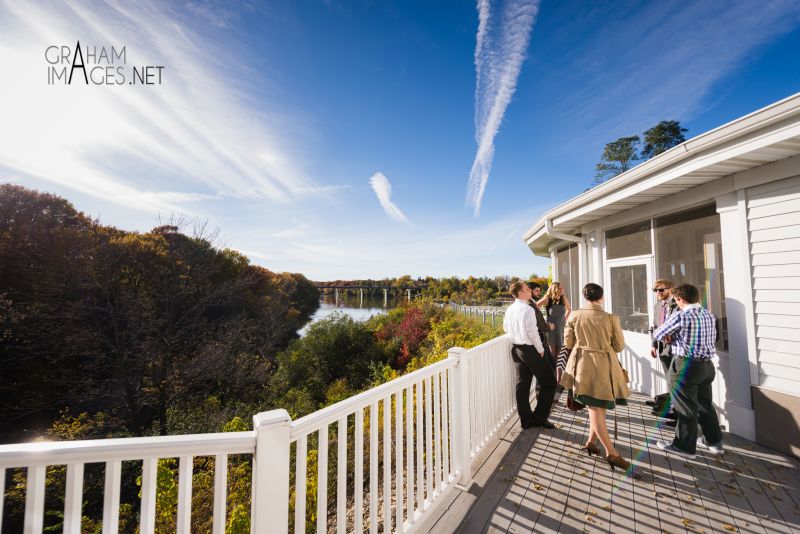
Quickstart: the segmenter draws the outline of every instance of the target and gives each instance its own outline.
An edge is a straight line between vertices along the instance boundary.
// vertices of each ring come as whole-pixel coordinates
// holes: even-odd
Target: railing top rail
[[[112,461],[136,460],[148,458],[165,458],[183,456],[207,456],[219,454],[252,454],[255,450],[255,431],[221,433],[109,439],[73,441],[32,442],[8,445],[0,445],[0,467],[20,467],[32,465],[60,465],[74,463],[90,463]]]
[[[467,350],[464,354],[465,357],[470,358],[474,357],[479,354],[484,350],[492,347],[499,344],[505,343],[510,341],[510,337],[506,334],[502,334],[482,344]]]
[[[312,413],[296,420],[291,423],[291,439],[293,440],[308,434],[351,414],[360,408],[368,407],[372,402],[380,400],[422,379],[435,374],[441,371],[455,366],[455,361],[448,358],[397,378],[391,381],[348,398],[337,403]]]

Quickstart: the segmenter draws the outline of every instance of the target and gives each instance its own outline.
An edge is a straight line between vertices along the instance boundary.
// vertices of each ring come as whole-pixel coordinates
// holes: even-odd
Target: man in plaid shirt
[[[654,332],[654,339],[670,344],[673,358],[668,374],[672,403],[678,417],[673,443],[658,441],[656,446],[670,454],[691,459],[695,458],[696,447],[699,447],[713,454],[723,454],[722,435],[717,414],[712,402],[712,383],[715,377],[715,367],[712,359],[715,354],[716,330],[716,318],[699,305],[699,290],[691,284],[681,284],[672,290],[680,311],[670,316],[665,323]],[[697,433],[698,422],[704,436],[698,440]]]

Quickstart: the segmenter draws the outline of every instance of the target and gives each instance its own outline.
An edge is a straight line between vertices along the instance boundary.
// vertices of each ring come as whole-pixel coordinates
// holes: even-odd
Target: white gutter
[[[545,220],[545,234],[551,237],[569,242],[584,244],[585,242],[584,238],[582,237],[572,235],[555,231],[553,227],[552,220],[550,217]]]

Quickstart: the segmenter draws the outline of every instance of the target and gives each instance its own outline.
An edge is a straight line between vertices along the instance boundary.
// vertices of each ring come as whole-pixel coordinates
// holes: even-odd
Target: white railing
[[[48,466],[67,465],[64,518],[64,533],[80,533],[84,464],[106,463],[102,532],[118,532],[121,462],[141,461],[141,504],[139,522],[141,534],[152,533],[155,529],[157,460],[179,457],[177,531],[187,533],[191,530],[193,458],[204,456],[214,457],[213,533],[224,533],[226,521],[227,461],[230,454],[252,455],[251,531],[260,533],[305,532],[308,524],[318,533],[335,532],[379,532],[410,532],[454,484],[467,484],[471,478],[472,459],[515,409],[513,368],[508,337],[501,336],[472,349],[450,349],[448,358],[294,421],[281,409],[254,415],[254,431],[217,434],[23,444],[0,446],[0,496],[4,495],[5,470],[26,468],[25,533],[42,532],[46,470]],[[0,497],[0,523],[3,502]]]

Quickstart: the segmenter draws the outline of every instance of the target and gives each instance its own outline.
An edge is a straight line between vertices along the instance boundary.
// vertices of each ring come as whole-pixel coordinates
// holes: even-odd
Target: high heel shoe
[[[607,461],[613,472],[616,467],[618,467],[624,470],[628,470],[631,466],[630,462],[629,462],[624,459],[619,455],[609,455],[605,457]]]
[[[598,446],[594,443],[589,443],[581,447],[581,451],[582,450],[586,451],[589,455],[589,456],[596,455],[600,455],[600,450]]]

